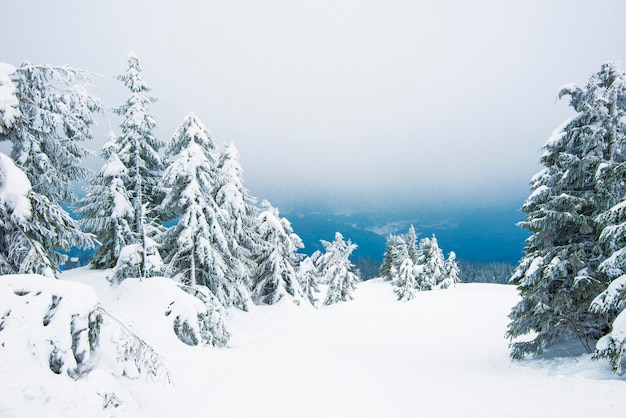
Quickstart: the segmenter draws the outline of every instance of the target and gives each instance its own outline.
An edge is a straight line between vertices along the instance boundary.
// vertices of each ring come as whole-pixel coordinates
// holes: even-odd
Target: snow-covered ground
[[[607,363],[591,361],[589,356],[510,362],[504,333],[510,308],[519,299],[513,286],[462,283],[453,289],[420,293],[410,303],[397,302],[389,284],[377,279],[360,284],[355,301],[314,309],[285,302],[275,306],[253,307],[248,313],[231,309],[226,324],[232,335],[228,349],[186,346],[172,332],[171,319],[162,314],[164,300],[158,296],[159,286],[127,285],[123,294],[108,285],[102,272],[78,269],[63,273],[63,279],[93,285],[103,307],[141,337],[159,354],[164,368],[157,379],[117,377],[106,349],[114,321],[105,316],[102,328],[102,348],[95,351],[95,369],[74,381],[65,374],[56,376],[32,354],[0,331],[0,417],[242,417],[490,417],[563,417],[622,416],[626,381],[611,374]]]

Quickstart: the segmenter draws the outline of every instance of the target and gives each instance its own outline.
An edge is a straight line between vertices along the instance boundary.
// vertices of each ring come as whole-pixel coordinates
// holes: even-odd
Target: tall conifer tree
[[[522,208],[528,218],[519,225],[533,234],[527,241],[526,252],[511,280],[518,288],[522,299],[512,310],[507,335],[512,339],[525,334],[536,333],[529,341],[513,341],[511,356],[517,360],[528,354],[537,354],[569,337],[576,337],[591,352],[594,342],[607,330],[608,320],[590,310],[590,302],[607,286],[607,276],[599,266],[606,257],[606,250],[599,241],[603,227],[601,215],[623,196],[623,183],[617,187],[610,179],[615,174],[612,168],[624,158],[618,139],[624,133],[620,107],[624,102],[623,75],[614,64],[605,64],[598,73],[594,74],[583,89],[570,84],[561,89],[559,97],[568,96],[576,114],[555,131],[544,147],[545,151],[541,159],[544,169],[534,176],[531,182],[532,192]]]
[[[100,245],[95,251],[91,261],[92,268],[102,269],[115,267],[122,248],[134,242],[132,227],[134,223],[134,212],[128,191],[124,184],[128,171],[117,155],[115,137],[111,132],[108,142],[103,146],[101,156],[105,160],[105,164],[96,176],[89,183],[86,196],[82,198],[76,212],[83,217],[81,223],[85,229],[95,235]]]
[[[25,63],[18,68],[8,68],[7,64],[2,64],[3,72],[1,83],[7,87],[9,82],[15,99],[9,116],[3,113],[0,128],[0,141],[10,141],[12,145],[11,157],[15,163],[27,176],[32,186],[29,195],[32,209],[29,232],[23,231],[22,241],[25,246],[18,254],[24,254],[24,265],[32,266],[26,270],[21,266],[22,272],[37,273],[53,276],[66,258],[60,251],[74,247],[87,248],[93,245],[91,237],[81,231],[79,225],[60,205],[75,202],[76,197],[72,190],[73,182],[85,179],[90,171],[80,166],[81,159],[88,154],[80,142],[92,139],[91,127],[94,121],[93,115],[102,111],[101,103],[85,89],[89,81],[89,73],[67,66],[60,67]]]
[[[164,195],[159,183],[164,167],[164,162],[158,151],[165,145],[155,135],[153,131],[157,127],[154,119],[147,109],[148,105],[155,102],[156,98],[149,96],[150,88],[143,79],[143,75],[137,55],[131,52],[127,57],[128,67],[125,73],[116,77],[130,90],[131,94],[125,103],[113,111],[123,117],[120,134],[117,138],[118,157],[128,171],[125,183],[126,190],[132,191],[131,200],[134,211],[134,219],[133,232],[136,236],[135,242],[140,245],[141,253],[147,255],[155,252],[154,239],[160,227],[155,208]],[[146,257],[139,257],[140,262],[139,269],[141,276],[149,275]]]

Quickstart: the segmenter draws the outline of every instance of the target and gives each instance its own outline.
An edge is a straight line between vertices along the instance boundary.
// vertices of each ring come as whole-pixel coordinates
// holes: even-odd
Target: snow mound
[[[210,345],[223,346],[227,343],[229,336],[222,323],[223,312],[208,290],[197,290],[195,295],[190,294],[179,287],[178,283],[171,279],[163,277],[153,277],[144,280],[132,279],[124,280],[120,285],[118,291],[119,297],[115,305],[117,311],[130,315],[140,330],[145,330],[145,334],[159,336],[168,334],[188,345]],[[138,299],[142,300],[141,309],[135,309]],[[211,322],[218,322],[222,325],[211,327]],[[195,292],[190,287],[188,292]],[[205,298],[205,303],[198,298]],[[164,319],[159,322],[158,318]]]
[[[97,296],[93,288],[81,284],[54,280],[40,275],[0,275],[0,344],[4,347],[11,346],[12,350],[17,349],[32,355],[38,363],[50,368],[55,374],[66,374],[71,377],[76,378],[91,368],[91,355],[98,342],[100,324],[102,320],[97,307]]]

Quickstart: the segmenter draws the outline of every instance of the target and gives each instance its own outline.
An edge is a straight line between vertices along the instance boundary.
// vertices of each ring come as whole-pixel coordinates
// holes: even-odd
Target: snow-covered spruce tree
[[[415,264],[424,268],[418,278],[418,288],[421,290],[430,290],[436,287],[446,279],[445,264],[445,259],[442,251],[438,245],[438,241],[433,233],[432,238],[424,238],[420,241],[418,251],[418,257]]]
[[[392,281],[396,278],[401,265],[406,258],[408,258],[408,250],[406,242],[403,237],[390,234],[386,243],[386,248],[380,270],[381,276],[390,281]]]
[[[248,285],[251,276],[257,265],[255,259],[265,244],[258,233],[259,209],[256,205],[256,200],[243,185],[242,169],[239,160],[239,154],[234,144],[230,143],[226,145],[219,156],[215,170],[215,183],[212,195],[223,216],[221,220],[231,256],[229,260],[230,275],[239,281]]]
[[[413,299],[417,290],[417,273],[421,272],[422,268],[416,268],[417,251],[415,245],[415,240],[413,240],[413,247],[411,252],[414,254],[414,258],[409,256],[409,251],[410,245],[407,244],[405,237],[390,235],[387,242],[387,250],[383,259],[388,260],[385,269],[386,278],[391,281],[394,290],[399,300],[407,301]]]
[[[135,243],[141,244],[143,254],[150,254],[149,244],[155,237],[159,230],[159,224],[155,208],[164,195],[159,183],[165,164],[158,150],[164,146],[163,142],[156,137],[153,132],[156,127],[156,123],[146,107],[157,99],[148,95],[150,89],[144,81],[138,57],[132,52],[127,55],[128,67],[126,73],[116,77],[130,90],[131,94],[127,101],[113,111],[124,118],[120,126],[121,132],[116,141],[119,158],[128,171],[125,182],[125,188],[132,192],[131,201],[134,211],[134,218],[133,232],[135,236]],[[146,263],[149,257],[140,257],[140,277],[145,277],[149,274],[147,266],[142,263]]]
[[[96,249],[91,261],[92,268],[100,269],[113,268],[116,264],[122,248],[134,242],[132,227],[134,223],[134,212],[129,193],[124,184],[128,171],[117,155],[114,133],[110,132],[109,141],[102,147],[101,156],[106,162],[97,175],[91,179],[87,188],[87,194],[79,202],[77,213],[82,216],[81,223],[86,231],[93,233],[100,244]]]
[[[31,245],[30,231],[32,212],[31,202],[29,196],[31,189],[30,183],[23,171],[19,169],[7,155],[0,153],[0,275],[25,273],[47,269],[51,263],[45,256],[39,239],[34,238]],[[39,252],[43,256],[38,256]]]
[[[456,260],[456,252],[451,251],[445,261],[444,267],[445,277],[443,281],[438,285],[442,289],[446,289],[455,286],[456,283],[460,282],[460,269]]]
[[[624,324],[626,318],[623,312],[626,305],[626,126],[624,122],[626,115],[626,74],[616,64],[608,63],[603,66],[601,71],[594,75],[596,88],[595,95],[606,101],[606,108],[602,128],[608,144],[605,153],[605,159],[596,173],[596,188],[604,210],[595,218],[602,231],[599,239],[607,256],[600,264],[599,271],[605,274],[611,282],[606,289],[595,298],[591,305],[591,311],[604,316],[611,327],[611,332],[600,339],[596,346],[596,358],[608,358],[615,372],[622,374],[626,363],[626,328]]]
[[[297,274],[298,281],[303,293],[311,304],[316,307],[318,303],[320,290],[318,285],[319,277],[319,273],[316,267],[315,262],[320,255],[320,251],[317,251],[310,256],[305,256],[298,265]]]
[[[279,216],[279,211],[266,201],[262,201],[261,210],[259,216],[258,233],[265,244],[257,260],[258,265],[251,279],[251,291],[253,303],[270,305],[276,303],[286,296],[290,297],[294,303],[299,304],[303,296],[297,277],[296,268],[300,257],[297,250],[304,247],[299,236],[295,234],[288,220]]]
[[[215,158],[213,154],[215,146],[208,130],[195,114],[189,113],[174,133],[167,149],[167,154],[172,160],[165,172],[163,179],[164,186],[168,192],[159,209],[164,220],[178,220],[177,224],[169,228],[161,237],[162,251],[169,270],[180,283],[193,286],[204,285],[210,289],[223,306],[235,306],[246,311],[249,298],[247,287],[241,280],[239,270],[234,270],[232,266],[237,264],[230,251],[227,235],[224,229],[224,221],[228,213],[213,200],[213,191],[215,187]]]
[[[316,264],[321,278],[321,283],[328,283],[328,290],[323,304],[328,305],[343,301],[353,300],[353,294],[361,280],[357,275],[352,272],[353,265],[349,259],[350,255],[358,247],[349,240],[345,242],[341,233],[336,232],[334,241],[330,242],[322,240],[321,242],[325,249],[325,251],[318,259]]]
[[[11,157],[15,163],[27,176],[32,186],[28,196],[31,203],[31,230],[17,254],[30,258],[23,261],[22,271],[53,276],[66,257],[59,252],[74,247],[87,248],[93,245],[91,237],[81,231],[80,227],[61,206],[62,203],[72,203],[77,200],[72,190],[72,182],[85,179],[89,171],[79,165],[81,159],[89,153],[80,145],[80,141],[92,139],[91,127],[94,113],[103,111],[100,102],[85,89],[89,79],[89,73],[73,68],[24,63],[17,69],[2,63],[2,91],[8,92],[9,104],[3,107],[0,131],[0,141],[10,141],[12,145]],[[23,266],[30,266],[26,271]]]
[[[417,262],[419,256],[418,249],[417,235],[413,225],[411,225],[405,239],[407,255],[414,263]]]
[[[584,89],[571,85],[562,88],[558,97],[569,96],[571,107],[578,113],[556,130],[547,143],[541,161],[545,168],[532,178],[532,192],[522,208],[528,219],[519,225],[533,234],[526,242],[525,254],[511,279],[512,283],[517,285],[522,299],[512,310],[507,334],[510,339],[532,333],[537,333],[530,341],[512,341],[511,358],[520,359],[529,354],[537,354],[569,337],[578,338],[587,350],[591,351],[595,341],[608,330],[607,318],[590,310],[590,302],[607,287],[608,279],[600,265],[606,259],[605,250],[599,241],[602,228],[600,215],[610,208],[620,196],[608,197],[615,191],[622,193],[623,184],[614,189],[612,168],[623,159],[618,140],[623,134],[622,112],[624,93],[623,73],[613,64],[605,64],[598,73],[594,74]]]
[[[419,290],[418,282],[418,278],[422,277],[424,266],[415,265],[413,261],[410,257],[405,257],[392,282],[394,291],[399,301],[408,301],[413,299]]]
[[[222,246],[226,246],[225,241],[221,235],[213,233],[203,210],[216,207],[211,201],[212,179],[212,168],[215,162],[212,152],[215,148],[212,138],[202,123],[194,114],[190,113],[184,119],[182,123],[177,129],[169,143],[166,153],[172,160],[163,175],[163,185],[168,191],[159,209],[164,220],[178,220],[177,224],[169,228],[161,238],[162,251],[169,271],[181,283],[192,286],[210,282],[209,276],[213,273],[223,278],[226,273],[226,262],[220,252],[216,252],[211,239],[221,240]]]

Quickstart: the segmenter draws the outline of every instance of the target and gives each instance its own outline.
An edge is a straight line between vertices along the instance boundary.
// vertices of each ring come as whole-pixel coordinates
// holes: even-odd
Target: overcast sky
[[[35,63],[68,64],[103,75],[94,79],[95,91],[109,106],[119,106],[129,94],[112,76],[125,72],[127,51],[139,54],[145,78],[161,101],[150,107],[159,125],[157,135],[168,140],[187,112],[194,111],[212,131],[217,144],[234,141],[240,152],[246,184],[253,194],[281,207],[304,202],[326,202],[331,208],[374,209],[389,205],[485,205],[521,203],[529,192],[529,179],[539,168],[540,149],[552,132],[570,113],[566,102],[556,102],[559,86],[572,82],[583,85],[605,60],[622,62],[626,56],[626,1],[583,1],[433,1],[286,0],[282,1],[141,1],[125,0],[89,1],[3,1],[0,19],[0,60],[16,65],[26,60]],[[111,122],[115,129],[120,121],[112,117]],[[103,141],[89,145],[96,150]]]

